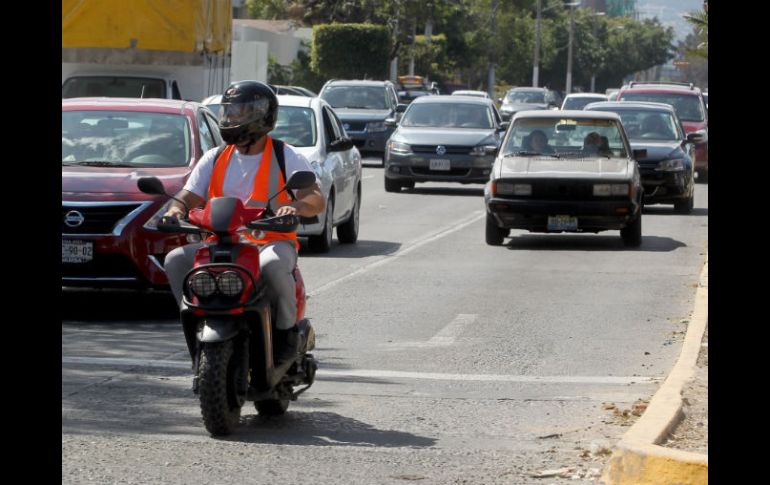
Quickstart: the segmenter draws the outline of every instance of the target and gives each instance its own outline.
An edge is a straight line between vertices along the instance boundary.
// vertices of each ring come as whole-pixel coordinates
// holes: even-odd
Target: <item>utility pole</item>
[[[538,87],[539,83],[539,70],[540,54],[541,32],[541,26],[542,0],[537,0],[535,32],[535,44],[534,53],[533,70],[532,87]]]
[[[398,70],[398,57],[397,54],[391,62],[390,67],[390,82],[396,83],[398,79],[397,68]],[[397,45],[398,41],[399,13],[398,2],[397,4],[395,18],[390,20],[394,26],[393,29],[393,37]]]
[[[597,23],[598,25],[597,17],[606,15],[606,12],[595,12],[593,15],[593,34],[594,40],[596,43],[597,33]],[[590,92],[595,92],[595,87],[596,71],[594,68],[591,78]]]
[[[572,75],[573,53],[574,22],[574,7],[580,3],[576,2],[569,4],[571,10],[570,15],[568,49],[567,71],[566,80],[566,84],[565,93],[567,94],[571,93],[572,85]]]
[[[493,0],[491,15],[491,32],[492,34],[489,46],[489,60],[488,83],[488,93],[490,98],[494,99],[495,81],[495,63],[494,40],[496,36],[496,13],[498,5],[498,0]]]

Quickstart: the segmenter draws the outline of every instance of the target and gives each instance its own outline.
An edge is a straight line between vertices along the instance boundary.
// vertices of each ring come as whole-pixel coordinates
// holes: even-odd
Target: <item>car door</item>
[[[362,171],[360,151],[353,146],[345,151],[338,152],[343,163],[345,180],[346,212],[342,218],[347,218],[347,210],[352,211],[356,202],[358,195],[357,191]],[[332,109],[329,109],[329,113],[332,120],[336,127],[336,133],[339,133],[341,138],[349,138],[345,131],[342,123]]]
[[[334,220],[336,222],[342,219],[349,209],[350,205],[350,189],[346,174],[345,161],[345,152],[337,151],[329,152],[327,149],[332,142],[342,137],[341,125],[338,125],[339,121],[328,106],[322,106],[321,110],[322,114],[326,144],[324,148],[325,154],[325,165],[332,177],[333,185],[335,191]]]

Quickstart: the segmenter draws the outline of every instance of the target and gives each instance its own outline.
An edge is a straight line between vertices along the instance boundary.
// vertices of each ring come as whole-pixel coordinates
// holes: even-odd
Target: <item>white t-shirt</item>
[[[231,155],[224,181],[222,192],[224,196],[237,197],[243,201],[248,200],[254,188],[254,180],[262,158],[262,151],[255,155],[241,155],[236,148]],[[185,190],[192,192],[205,200],[208,196],[209,183],[213,172],[215,158],[218,147],[214,147],[205,153],[194,168],[184,187]],[[313,171],[310,164],[304,156],[296,151],[291,145],[284,143],[285,169],[287,178],[295,171]]]

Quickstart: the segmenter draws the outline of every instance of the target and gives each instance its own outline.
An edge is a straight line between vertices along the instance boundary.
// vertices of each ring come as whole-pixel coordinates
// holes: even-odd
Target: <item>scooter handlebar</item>
[[[261,219],[247,223],[246,226],[250,229],[273,232],[295,232],[299,225],[299,217],[292,215],[282,215],[284,216],[279,216]]]

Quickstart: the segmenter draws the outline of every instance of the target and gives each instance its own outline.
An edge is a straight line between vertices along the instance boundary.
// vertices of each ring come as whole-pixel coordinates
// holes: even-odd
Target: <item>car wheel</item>
[[[496,222],[494,218],[489,214],[487,214],[486,219],[486,229],[485,233],[486,243],[493,246],[499,246],[503,244],[504,239],[509,233],[509,229],[503,229],[498,227]]]
[[[333,217],[334,199],[330,197],[326,205],[326,214],[324,226],[322,233],[318,235],[313,235],[308,237],[309,248],[316,253],[323,253],[328,252],[332,244],[333,230]]]
[[[360,213],[360,205],[361,201],[360,186],[356,194],[356,199],[354,203],[351,215],[347,221],[337,227],[337,235],[338,241],[342,244],[351,244],[356,242],[358,237]]]
[[[637,247],[641,245],[642,241],[642,215],[641,209],[636,219],[620,231],[624,245],[630,247]]]
[[[698,174],[697,182],[702,183],[707,183],[708,181],[708,170],[701,170],[697,172]]]
[[[388,192],[400,192],[401,188],[401,184],[398,180],[386,178],[385,176],[384,181],[385,191]]]
[[[694,207],[694,195],[691,194],[687,199],[683,199],[675,202],[674,207],[675,212],[683,214],[690,214]]]

